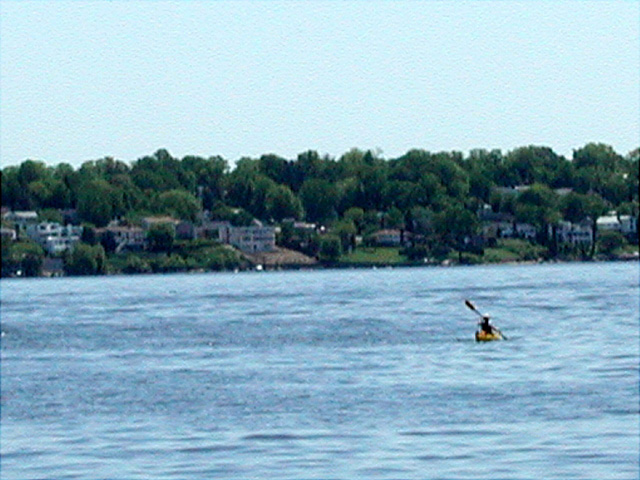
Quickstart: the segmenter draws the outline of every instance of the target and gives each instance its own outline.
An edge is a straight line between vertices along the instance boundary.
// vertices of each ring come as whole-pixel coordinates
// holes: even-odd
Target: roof
[[[37,221],[38,215],[35,211],[12,211],[14,212],[9,212],[4,215],[7,217],[18,219],[36,219]]]
[[[180,223],[180,220],[178,220],[172,217],[168,216],[154,216],[152,217],[147,217],[143,218],[143,222],[145,222],[148,224],[171,223],[174,224]]]

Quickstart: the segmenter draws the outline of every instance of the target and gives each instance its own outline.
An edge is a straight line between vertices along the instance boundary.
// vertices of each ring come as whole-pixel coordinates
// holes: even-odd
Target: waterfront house
[[[263,226],[260,222],[254,221],[253,225],[240,227],[232,226],[230,222],[226,221],[205,221],[202,226],[197,228],[198,236],[217,240],[222,243],[231,245],[246,253],[265,252],[276,251],[276,231],[275,227],[269,226]]]
[[[59,254],[67,250],[72,249],[75,244],[79,242],[84,228],[70,225],[63,226],[56,222],[42,222],[38,224],[31,224],[27,226],[26,231],[27,236],[35,242],[42,246],[45,251],[51,255]]]
[[[245,227],[230,227],[228,230],[228,243],[241,250],[248,253],[275,251],[275,228],[271,226],[252,225]]]
[[[109,225],[109,226],[101,230],[101,232],[108,232],[112,234],[117,246],[115,250],[117,254],[123,250],[142,250],[145,245],[145,232],[141,227],[133,226]]]
[[[482,211],[479,218],[482,222],[482,228],[484,239],[515,238],[522,238],[530,240],[535,239],[538,231],[535,226],[527,223],[518,223],[513,215],[505,213],[496,213],[489,211]]]
[[[515,223],[515,237],[529,240],[533,240],[537,237],[538,230],[535,226],[527,223]]]
[[[16,228],[16,232],[18,237],[26,233],[27,227],[35,225],[38,223],[38,214],[34,211],[9,211],[3,215],[3,220],[12,223]]]
[[[226,221],[218,221],[204,220],[200,226],[195,227],[195,232],[196,238],[203,238],[216,240],[222,243],[228,243],[228,231],[231,226],[230,222]]]
[[[597,219],[597,226],[600,231],[610,230],[619,232],[626,236],[634,236],[638,234],[637,221],[637,217],[630,215],[617,215],[616,212],[610,212],[608,215],[602,216]]]
[[[42,275],[46,277],[59,277],[65,275],[64,268],[64,261],[60,258],[50,258],[48,257],[44,259],[42,267]]]
[[[568,243],[574,245],[591,245],[593,238],[593,232],[591,222],[585,221],[578,223],[573,223],[566,221],[561,221],[556,226],[556,230],[557,240],[562,243]],[[551,230],[551,226],[548,228]]]
[[[372,234],[372,238],[375,244],[381,246],[394,247],[401,246],[403,238],[402,232],[398,229],[382,229],[384,230],[379,230]]]

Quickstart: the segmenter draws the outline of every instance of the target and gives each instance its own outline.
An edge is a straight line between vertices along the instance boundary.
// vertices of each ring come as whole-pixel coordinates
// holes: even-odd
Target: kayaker
[[[499,330],[492,325],[490,323],[490,318],[488,315],[484,315],[483,314],[482,319],[479,323],[480,327],[481,330],[487,334],[495,334],[499,333]]]

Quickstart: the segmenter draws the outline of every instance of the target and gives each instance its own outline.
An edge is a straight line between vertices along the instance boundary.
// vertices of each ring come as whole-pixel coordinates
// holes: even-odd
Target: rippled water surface
[[[1,466],[1,478],[172,478],[465,478],[486,479],[560,478],[637,479],[639,450],[638,373],[639,356],[638,263],[587,264],[151,276],[1,280],[2,357]],[[509,340],[478,345],[472,340],[477,318],[463,304],[467,297],[489,312]]]

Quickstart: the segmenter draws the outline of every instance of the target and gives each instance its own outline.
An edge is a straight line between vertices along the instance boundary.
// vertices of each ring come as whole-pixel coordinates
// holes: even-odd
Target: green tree
[[[334,235],[325,235],[320,238],[320,243],[318,255],[319,260],[326,263],[333,263],[339,260],[342,253],[341,242],[339,237]]]
[[[327,221],[337,216],[337,208],[339,203],[338,192],[335,185],[326,180],[314,178],[305,182],[301,188],[300,195],[307,218],[310,222],[322,222]]]
[[[634,192],[627,189],[632,186],[626,181],[628,178],[627,163],[624,158],[615,152],[611,146],[600,143],[590,143],[574,151],[573,162],[576,172],[575,188],[582,193],[597,193],[613,204],[617,204],[633,196]]]
[[[211,213],[211,219],[219,221],[228,221],[234,226],[250,226],[255,218],[245,210],[241,208],[233,208],[223,205],[217,205],[215,209]]]
[[[458,251],[460,261],[462,258],[462,252],[468,250],[477,231],[478,227],[478,221],[476,216],[466,208],[459,204],[454,204],[433,216],[433,228],[441,243]]]
[[[41,275],[43,265],[45,256],[43,249],[37,244],[31,241],[23,241],[8,243],[2,241],[2,277],[20,274],[27,277],[36,277]]]
[[[225,180],[229,168],[227,162],[221,157],[215,156],[205,159],[201,157],[193,156],[188,156],[182,159],[182,167],[194,175],[197,191],[204,208],[210,210],[212,209],[216,202],[223,201],[225,196]]]
[[[356,207],[350,207],[344,214],[344,220],[353,222],[353,223],[356,228],[358,234],[361,234],[363,228],[365,224],[365,214],[363,209]]]
[[[535,184],[523,192],[517,197],[515,208],[517,221],[531,224],[537,227],[539,236],[543,244],[547,246],[554,246],[550,243],[554,238],[549,236],[549,226],[555,227],[561,218],[559,208],[559,202],[558,195],[546,185],[540,184]],[[556,251],[552,251],[553,256]]]
[[[625,237],[621,233],[616,231],[607,230],[601,232],[598,236],[598,251],[603,254],[609,256],[613,255],[615,251],[621,248],[627,244]]]
[[[95,228],[91,225],[84,223],[81,236],[81,242],[92,246],[98,244],[98,237]]]
[[[599,217],[604,215],[607,213],[608,207],[603,198],[596,194],[588,194],[585,200],[585,212],[591,220],[592,234],[592,238],[590,256],[592,258],[595,254],[598,234],[597,221]]]
[[[201,207],[200,203],[196,197],[184,190],[175,189],[164,192],[160,194],[157,200],[156,212],[165,214],[176,217],[183,220],[195,221],[199,212],[201,211]]]
[[[117,250],[118,244],[115,236],[113,232],[107,230],[100,235],[99,242],[102,246],[106,252],[110,254],[115,252]],[[93,245],[93,239],[90,238],[85,241],[83,237],[83,242]]]
[[[71,275],[94,275],[106,273],[106,257],[105,252],[101,245],[97,245],[93,246],[81,243],[77,243],[74,247],[65,257],[65,271]]]
[[[145,156],[134,163],[131,169],[131,176],[135,184],[143,190],[164,191],[178,189],[183,189],[189,192],[196,192],[196,174],[188,169],[177,159],[171,156],[169,152],[164,149],[160,149],[151,156]]]
[[[405,220],[404,215],[401,210],[393,206],[390,210],[385,213],[384,217],[384,221],[385,227],[393,229],[401,229],[405,227]]]
[[[151,272],[151,268],[148,262],[144,260],[137,255],[133,254],[127,255],[126,263],[123,269],[123,272],[128,274],[149,273]]]
[[[49,177],[48,170],[45,163],[41,161],[26,160],[19,166],[18,179],[19,183],[24,187],[33,182],[45,180]]]
[[[433,226],[434,228],[434,212],[428,208],[417,206],[410,210],[409,214],[410,220],[407,228],[412,232],[420,235],[429,236],[434,233]]]
[[[291,167],[289,162],[283,158],[273,154],[266,155],[262,155],[259,160],[258,164],[258,168],[260,172],[270,178],[275,182],[282,185],[286,185],[291,188],[292,186]]]
[[[293,218],[297,220],[303,217],[303,208],[300,200],[291,190],[288,186],[274,184],[267,192],[265,200],[266,204],[266,210],[267,216],[277,221],[281,221],[286,218]]]
[[[513,173],[518,184],[525,185],[531,185],[535,183],[544,184],[556,188],[570,186],[571,176],[572,176],[571,165],[567,160],[559,156],[551,149],[547,147],[535,146],[527,146],[518,148],[508,153],[505,162],[505,169]]]
[[[62,215],[58,209],[47,208],[42,210],[38,211],[38,220],[42,222],[53,222],[63,224],[63,219]]]
[[[15,166],[10,166],[3,169],[1,173],[1,190],[2,205],[10,208],[13,210],[19,210],[28,209],[27,202],[26,193],[20,184],[19,177],[19,167]]]
[[[113,188],[104,180],[93,180],[83,185],[80,190],[78,195],[78,213],[81,219],[98,227],[106,226],[113,218],[113,204],[112,199]]]
[[[175,229],[172,224],[164,223],[152,225],[147,234],[148,249],[153,252],[170,252],[173,247],[175,239]]]
[[[355,248],[355,237],[357,230],[354,223],[350,220],[342,219],[335,223],[332,229],[332,233],[340,238],[341,247],[341,251],[348,251]]]

